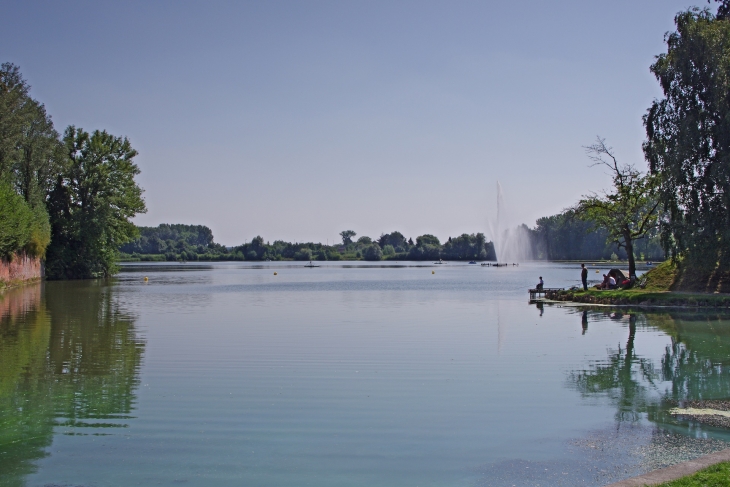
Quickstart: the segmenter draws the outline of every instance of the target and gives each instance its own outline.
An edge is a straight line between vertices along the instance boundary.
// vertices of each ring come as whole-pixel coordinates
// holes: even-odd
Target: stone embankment
[[[0,259],[0,289],[24,283],[41,279],[44,275],[44,269],[42,261],[38,258],[28,256],[24,254],[15,254],[12,259]]]

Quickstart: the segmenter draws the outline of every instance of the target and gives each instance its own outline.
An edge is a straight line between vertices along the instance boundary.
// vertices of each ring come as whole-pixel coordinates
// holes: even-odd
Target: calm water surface
[[[220,485],[225,486],[501,486],[600,485],[727,446],[730,436],[724,431],[679,420],[667,414],[673,400],[730,398],[730,316],[670,312],[632,313],[626,310],[529,305],[526,291],[542,274],[549,288],[578,285],[579,270],[573,266],[537,263],[499,269],[465,265],[425,266],[413,263],[383,266],[331,263],[313,269],[282,262],[257,266],[225,263],[206,265],[128,265],[115,281],[51,282],[12,291],[0,297],[0,486]]]

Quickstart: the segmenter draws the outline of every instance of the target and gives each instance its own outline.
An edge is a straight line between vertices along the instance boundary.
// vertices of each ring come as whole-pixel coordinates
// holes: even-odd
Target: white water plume
[[[505,206],[505,200],[501,185],[498,180],[497,185],[497,209],[496,220],[489,222],[490,238],[494,245],[498,263],[517,263],[526,261],[534,258],[529,231],[524,225],[518,225],[510,222]]]

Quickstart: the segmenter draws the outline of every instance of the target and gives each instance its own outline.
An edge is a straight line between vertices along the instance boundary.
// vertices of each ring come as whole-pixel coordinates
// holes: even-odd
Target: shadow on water
[[[117,428],[123,428],[134,408],[144,344],[135,329],[135,317],[120,308],[103,282],[85,281],[81,282],[38,284],[8,291],[0,296],[0,484],[10,486],[24,486],[24,477],[35,471],[35,461],[46,456],[54,434],[95,434],[113,432]]]

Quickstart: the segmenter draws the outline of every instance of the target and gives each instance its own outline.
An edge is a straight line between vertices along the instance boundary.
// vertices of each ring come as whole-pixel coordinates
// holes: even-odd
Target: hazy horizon
[[[59,133],[69,124],[127,136],[140,154],[137,159],[149,212],[134,219],[137,224],[184,223],[209,225],[218,242],[232,247],[259,235],[266,240],[334,242],[345,228],[372,237],[396,230],[411,238],[430,232],[443,240],[463,233],[488,232],[488,221],[496,216],[496,181],[501,183],[511,224],[534,225],[537,218],[552,215],[575,203],[581,195],[608,187],[611,179],[599,168],[591,168],[583,149],[600,135],[614,148],[619,160],[644,168],[642,114],[662,91],[648,69],[655,56],[665,51],[664,33],[674,29],[673,16],[693,3],[654,0],[637,3],[622,1],[607,5],[574,1],[546,4],[542,2],[318,2],[314,3],[74,2],[67,3],[11,2],[4,6],[5,27],[0,33],[0,61],[16,63],[32,87],[31,95],[46,105]]]

